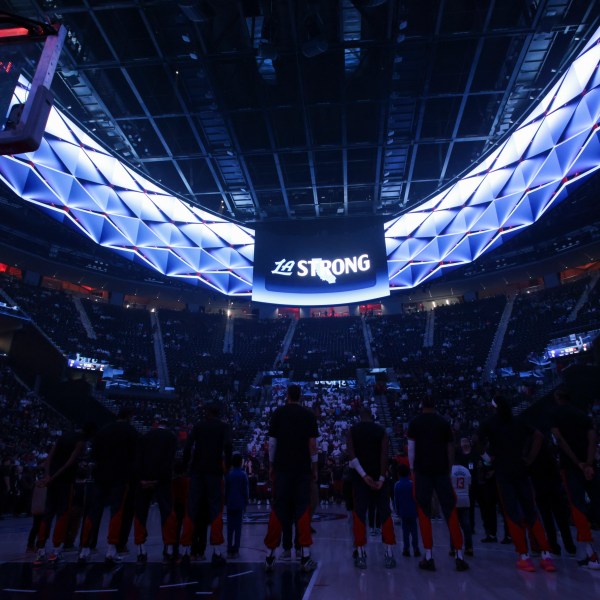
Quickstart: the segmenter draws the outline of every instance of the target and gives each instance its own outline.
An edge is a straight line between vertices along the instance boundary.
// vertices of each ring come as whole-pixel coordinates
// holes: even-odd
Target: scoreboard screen
[[[377,218],[275,222],[256,225],[255,248],[252,300],[260,302],[301,306],[343,304],[389,296],[389,280],[384,236],[383,221]]]

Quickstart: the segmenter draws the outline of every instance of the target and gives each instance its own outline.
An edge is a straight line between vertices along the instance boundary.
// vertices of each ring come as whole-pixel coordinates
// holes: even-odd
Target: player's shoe
[[[543,570],[547,572],[554,572],[557,570],[554,561],[549,557],[550,558],[545,558],[540,561],[540,565]]]
[[[519,559],[516,564],[517,568],[518,569],[525,572],[535,572],[535,567],[530,557],[525,559]]]

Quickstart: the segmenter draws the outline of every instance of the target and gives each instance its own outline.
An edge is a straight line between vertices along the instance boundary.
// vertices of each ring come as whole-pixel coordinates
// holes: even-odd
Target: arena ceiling
[[[69,31],[53,87],[58,105],[129,163],[184,200],[244,223],[266,220],[332,216],[395,215],[411,209],[457,177],[495,147],[574,58],[600,23],[599,3],[595,0],[186,0],[115,1],[85,0],[11,0],[3,3],[5,10],[24,16],[62,21]]]

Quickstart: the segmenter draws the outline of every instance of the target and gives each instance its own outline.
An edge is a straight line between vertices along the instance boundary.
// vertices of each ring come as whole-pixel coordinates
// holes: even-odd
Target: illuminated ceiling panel
[[[591,41],[540,103],[515,131],[490,155],[457,182],[415,209],[385,224],[390,284],[393,289],[411,288],[432,277],[441,275],[447,269],[471,262],[483,253],[497,246],[505,235],[532,224],[554,205],[566,197],[565,188],[597,171],[600,165],[600,80],[598,76],[600,57],[600,31],[596,31]],[[439,227],[441,211],[446,214],[452,206],[461,208],[445,228],[444,233],[462,233],[450,243],[436,245],[437,261],[432,263],[431,243],[416,252],[404,251],[408,239],[412,249],[419,248],[419,240],[429,242],[431,234]],[[479,214],[471,212],[481,204],[485,210]],[[477,186],[464,185],[471,179],[476,180]]]
[[[411,288],[451,268],[469,262],[500,244],[504,235],[532,224],[547,210],[566,196],[565,187],[596,171],[600,164],[600,135],[597,121],[600,114],[599,35],[597,31],[592,40],[522,124],[464,177],[418,207],[384,224],[391,288]],[[58,219],[69,223],[93,240],[166,275],[205,285],[228,295],[251,295],[254,252],[254,230],[189,204],[167,192],[112,155],[64,115],[53,108],[41,147],[34,153],[0,157],[0,177],[21,198],[42,207]],[[16,92],[22,102],[26,96],[26,82],[22,80]]]
[[[252,263],[254,235],[252,230],[190,205],[173,196],[114,157],[58,110],[53,109],[40,147],[36,152],[22,155],[0,157],[0,176],[20,197],[41,207],[60,220],[69,222],[94,241],[169,276],[182,278],[201,283],[228,295],[250,295],[252,286]],[[16,92],[21,101],[25,100],[27,83],[22,79]],[[201,259],[199,248],[209,249],[210,254]]]

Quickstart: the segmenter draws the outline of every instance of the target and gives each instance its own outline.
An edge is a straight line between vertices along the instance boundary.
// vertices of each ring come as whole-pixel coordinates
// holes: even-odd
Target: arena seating
[[[515,372],[533,368],[527,357],[540,357],[554,332],[564,329],[567,325],[567,319],[588,282],[588,279],[582,279],[576,282],[530,293],[524,293],[517,296],[505,336],[500,356],[499,367],[512,367]]]
[[[324,317],[320,318],[304,318],[299,320],[286,359],[286,364],[296,380],[333,379],[341,379],[354,378],[356,374],[356,369],[368,366],[364,336],[360,317]]]
[[[163,341],[171,382],[179,390],[202,390],[227,388],[231,384],[233,372],[230,373],[231,358],[223,355],[226,315],[213,313],[191,313],[183,311],[159,310],[158,314],[161,328]]]
[[[13,278],[1,277],[0,285],[30,318],[34,321],[65,355],[74,354],[78,352],[84,355],[90,355],[94,348],[92,341],[88,337],[73,302],[72,296],[61,291],[57,291],[25,284]]]
[[[94,356],[101,359],[105,358],[109,360],[112,366],[124,370],[124,377],[132,381],[137,381],[142,377],[152,377],[156,375],[156,370],[149,314],[147,310],[140,308],[129,308],[92,301],[87,299],[82,302],[97,337],[94,341]]]
[[[427,312],[416,312],[418,313],[390,315],[378,317],[370,317],[366,320],[371,330],[372,340],[372,351],[377,358],[379,365],[389,367],[396,367],[401,365],[405,359],[414,358],[423,348]]]
[[[592,290],[590,291],[586,302],[579,310],[576,318],[574,322],[568,325],[574,332],[586,331],[600,329],[600,284],[596,283]]]
[[[0,486],[3,492],[0,496],[0,516],[5,513],[20,514],[29,512],[35,475],[58,437],[64,431],[71,428],[70,424],[60,415],[47,406],[37,394],[27,391],[16,379],[11,369],[5,366],[0,366],[0,428],[2,432],[0,439],[0,451],[2,474],[9,482],[9,490],[3,489],[4,485]]]
[[[261,321],[250,318],[233,319],[232,353],[223,353],[227,320],[225,313],[193,313],[160,309],[158,314],[170,375],[179,395],[175,398],[117,399],[112,408],[131,407],[142,430],[165,416],[183,439],[199,415],[198,408],[208,400],[221,400],[234,430],[236,442],[252,459],[258,481],[264,476],[266,429],[271,411],[282,401],[286,390],[276,387],[274,397],[260,403],[260,391],[250,387],[258,371],[272,368],[290,323],[287,319]],[[393,370],[390,381],[397,381],[399,389],[389,389],[387,395],[395,434],[401,438],[425,394],[435,396],[439,412],[449,420],[458,435],[472,433],[489,413],[489,400],[493,385],[481,384],[481,371],[506,302],[504,296],[435,308],[433,347],[423,347],[427,312],[365,318],[372,335],[372,351],[380,366]],[[15,280],[2,279],[2,286],[65,352],[87,352],[124,369],[127,377],[133,379],[153,374],[154,356],[151,322],[146,309],[118,307],[88,300],[82,302],[99,339],[89,340],[70,297],[64,293],[28,286]],[[318,379],[356,379],[357,368],[368,366],[361,317],[330,317],[300,319],[283,365],[292,379],[309,382]],[[583,281],[517,297],[506,335],[502,358],[504,365],[527,366],[527,354],[541,350],[552,332],[562,328],[588,280]],[[308,402],[319,414],[321,449],[331,470],[343,453],[343,433],[355,413],[354,396],[318,389]],[[592,291],[575,324],[594,323],[600,288]],[[493,383],[494,390],[503,389],[512,397],[530,390],[517,390],[518,383],[500,380]],[[357,393],[376,410],[372,389],[366,387]],[[32,445],[47,443],[33,434]]]
[[[440,352],[451,362],[476,369],[483,367],[488,354],[506,302],[505,296],[497,296],[472,302],[459,303],[435,308],[434,348]]]
[[[239,373],[238,388],[246,389],[258,371],[271,370],[274,366],[276,358],[281,349],[281,345],[290,325],[290,319],[260,320],[245,318],[235,318],[233,325],[233,359]]]

